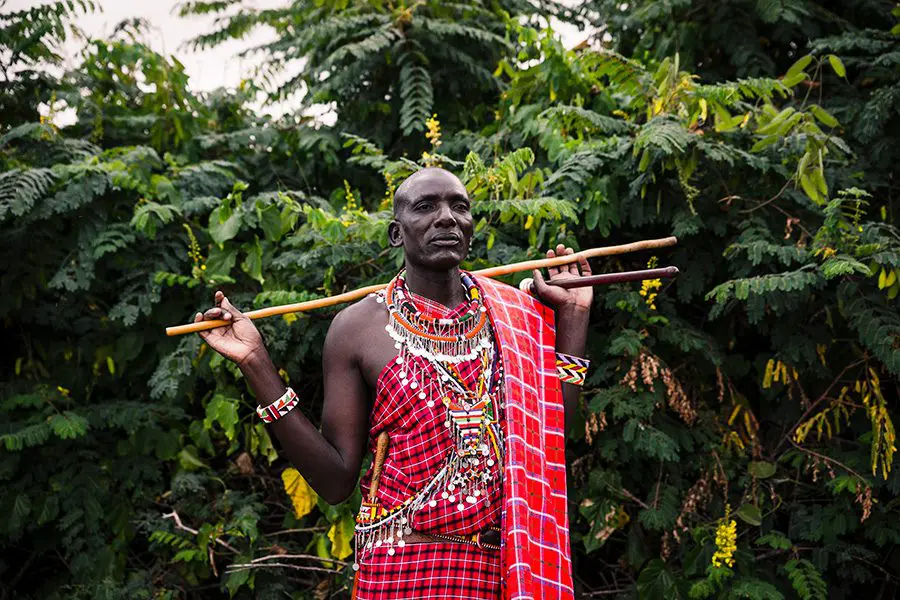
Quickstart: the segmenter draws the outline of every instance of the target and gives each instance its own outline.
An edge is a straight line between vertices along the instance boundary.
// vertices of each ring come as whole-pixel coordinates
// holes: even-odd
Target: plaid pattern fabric
[[[358,573],[355,595],[356,600],[459,600],[500,600],[500,568],[501,560],[499,552],[481,550],[473,546],[458,543],[428,542],[398,547],[394,556],[389,556],[385,547],[377,548]]]
[[[370,450],[375,451],[375,441],[382,431],[390,432],[390,445],[377,492],[377,502],[388,510],[397,507],[425,486],[445,464],[453,443],[450,431],[444,424],[447,412],[430,377],[414,390],[401,384],[400,373],[410,365],[398,365],[392,360],[381,370],[376,387],[376,399],[370,419]],[[354,598],[358,600],[432,598],[467,598],[482,600],[497,600],[500,588],[500,552],[483,550],[463,544],[440,542],[395,546],[395,555],[389,555],[386,547],[375,548],[360,559]],[[491,449],[495,462],[493,479],[485,494],[491,503],[466,504],[462,512],[448,502],[439,502],[435,508],[426,504],[412,516],[411,527],[419,532],[464,535],[499,526],[502,506],[502,475],[498,458]],[[426,298],[409,294],[418,309],[434,317],[451,318],[458,316],[465,310],[465,303],[451,310]],[[474,386],[480,367],[478,359],[457,364],[461,379],[469,386]],[[435,379],[439,376],[424,358],[409,356],[408,361],[415,361],[415,370],[426,369]],[[371,467],[359,483],[364,497],[368,497],[371,481]],[[429,399],[434,400],[434,407],[426,406]]]
[[[505,599],[574,599],[568,529],[564,435],[564,410],[560,382],[556,374],[554,314],[551,309],[513,287],[484,278],[477,278],[493,325],[497,345],[501,348],[504,370],[506,443],[502,535],[504,545],[502,571]]]

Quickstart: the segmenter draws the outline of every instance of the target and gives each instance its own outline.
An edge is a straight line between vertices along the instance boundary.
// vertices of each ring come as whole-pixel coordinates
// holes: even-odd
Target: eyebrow
[[[434,202],[440,199],[442,195],[435,193],[428,193],[412,200],[410,204],[414,205],[420,203],[418,202],[430,201]],[[449,201],[455,201],[462,200],[468,203],[471,203],[470,198],[466,195],[454,191],[449,197]]]

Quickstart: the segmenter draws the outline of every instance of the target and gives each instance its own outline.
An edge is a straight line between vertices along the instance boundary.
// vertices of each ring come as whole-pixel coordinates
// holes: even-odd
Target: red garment
[[[481,501],[458,516],[445,510],[426,516],[427,506],[414,517],[414,529],[442,533],[467,533],[483,529],[482,524],[494,523],[501,502],[503,548],[498,554],[457,543],[411,544],[396,548],[392,557],[383,546],[361,560],[356,593],[358,600],[412,598],[451,598],[496,599],[501,589],[505,600],[568,600],[574,597],[569,547],[564,448],[564,408],[555,363],[554,311],[514,288],[485,278],[477,278],[493,327],[495,344],[500,350],[504,371],[503,383],[505,451],[502,484],[495,482],[486,495],[496,499],[486,511]],[[379,377],[376,406],[372,416],[371,441],[385,428],[391,432],[391,444],[377,496],[389,508],[410,497],[444,465],[452,442],[443,422],[443,406],[436,402],[432,414],[419,410],[426,401],[399,384],[398,371],[392,360]],[[366,496],[370,477],[368,473],[360,483]],[[502,497],[495,489],[502,486]]]
[[[437,386],[428,381],[415,390],[401,384],[401,374],[410,364],[398,365],[393,359],[381,370],[376,387],[376,399],[370,421],[370,438],[374,450],[374,441],[383,430],[390,432],[390,443],[377,493],[378,504],[389,509],[397,506],[423,488],[446,463],[454,442],[446,425],[447,410],[437,395]],[[355,599],[360,600],[386,600],[430,598],[498,600],[500,591],[500,553],[451,542],[394,545],[395,554],[390,556],[386,545],[360,556]],[[413,517],[411,527],[417,531],[460,535],[478,532],[491,526],[499,528],[502,499],[502,482],[501,463],[490,449],[495,462],[493,479],[484,496],[475,504],[466,503],[463,511],[458,511],[455,504],[440,501],[436,507],[424,506]],[[457,318],[468,307],[465,302],[452,310],[420,296],[409,294],[419,310],[434,317]],[[459,374],[468,386],[474,387],[481,366],[477,359],[458,364]],[[363,496],[368,497],[372,469],[360,480]],[[411,356],[406,361],[416,361],[418,367],[434,371],[424,358]],[[426,406],[429,399],[434,401],[434,407]],[[425,398],[419,398],[419,392],[425,392]]]
[[[505,441],[504,501],[502,535],[504,544],[502,570],[506,599],[568,600],[574,597],[569,543],[566,492],[564,409],[560,382],[556,373],[554,312],[535,299],[507,285],[480,276],[477,281],[494,328],[495,340],[500,349],[504,367]]]

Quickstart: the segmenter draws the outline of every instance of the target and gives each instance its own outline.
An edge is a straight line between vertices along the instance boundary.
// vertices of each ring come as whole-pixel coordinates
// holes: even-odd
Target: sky
[[[177,7],[181,0],[96,0],[103,11],[85,15],[79,19],[78,26],[90,37],[103,37],[111,33],[116,24],[127,18],[141,17],[151,24],[145,42],[161,54],[174,54],[183,64],[189,77],[189,86],[196,91],[207,91],[222,87],[236,87],[243,77],[247,76],[254,65],[236,56],[241,50],[270,41],[273,35],[272,30],[258,29],[243,40],[227,42],[209,50],[192,51],[184,43],[198,34],[211,31],[214,19],[210,16],[178,17]],[[554,28],[559,32],[567,46],[573,46],[586,37],[572,26],[555,23]],[[20,10],[39,4],[45,4],[48,0],[7,0],[5,5],[0,1],[3,12]],[[289,111],[299,104],[299,98],[274,106],[258,105],[257,109],[276,116]],[[82,46],[79,42],[73,41],[67,45],[67,67],[77,66],[77,55]],[[263,9],[282,6],[289,0],[247,0],[247,4]],[[326,122],[330,120],[327,110],[315,111]],[[74,119],[74,115],[62,115],[63,121]]]

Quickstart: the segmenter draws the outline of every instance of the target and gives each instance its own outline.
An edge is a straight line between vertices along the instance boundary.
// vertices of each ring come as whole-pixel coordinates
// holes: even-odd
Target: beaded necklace
[[[428,396],[421,388],[427,383],[437,386],[436,393],[425,402],[429,410],[436,405],[434,397],[438,397],[446,410],[444,424],[450,431],[453,442],[445,465],[422,489],[395,509],[389,511],[365,501],[357,519],[356,533],[357,553],[387,544],[389,555],[394,553],[393,545],[405,546],[404,536],[413,532],[409,524],[412,514],[427,504],[434,508],[441,502],[449,503],[460,511],[481,501],[491,502],[486,492],[494,473],[502,471],[503,442],[497,412],[502,406],[498,382],[502,381],[502,369],[480,292],[469,274],[461,273],[461,284],[465,287],[467,307],[459,318],[436,318],[423,314],[413,303],[402,271],[375,299],[380,303],[385,303],[389,312],[389,322],[385,329],[394,341],[398,352],[395,362],[400,366],[401,385],[408,386],[423,401]],[[480,367],[475,385],[470,389],[457,368],[461,362],[478,359]],[[424,358],[424,364],[411,359],[411,355]],[[493,456],[502,462],[497,469]]]

